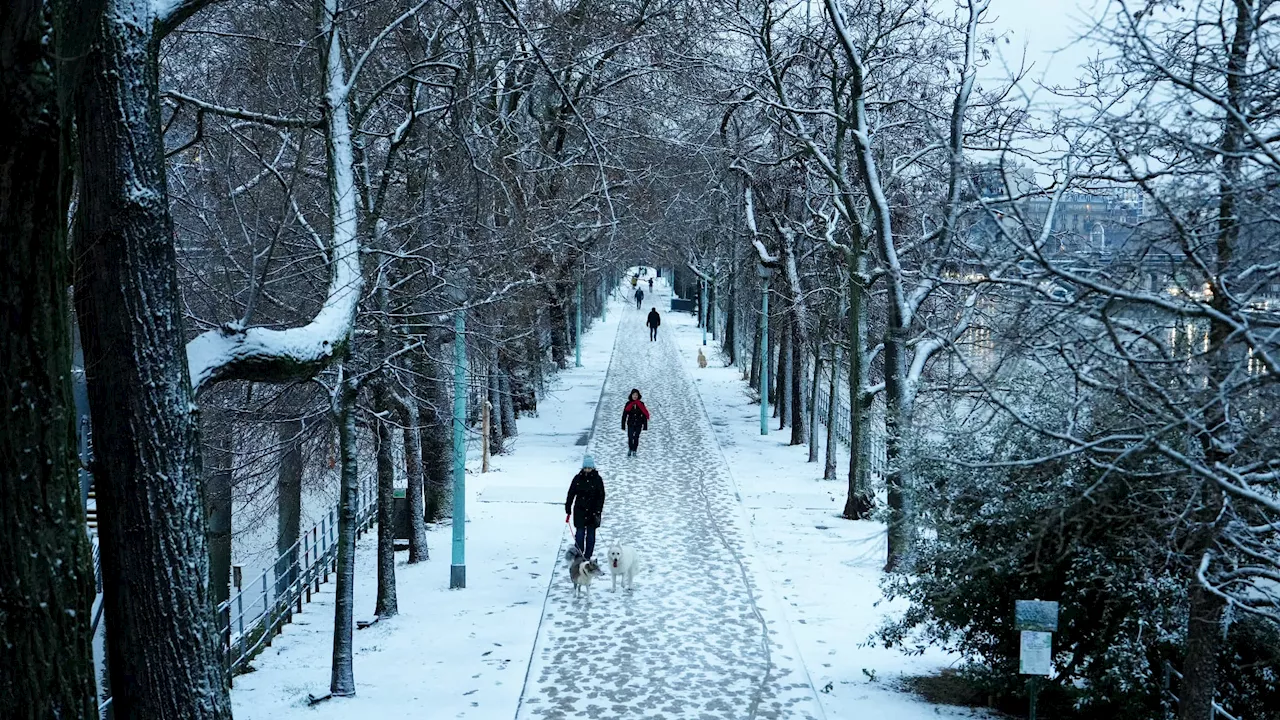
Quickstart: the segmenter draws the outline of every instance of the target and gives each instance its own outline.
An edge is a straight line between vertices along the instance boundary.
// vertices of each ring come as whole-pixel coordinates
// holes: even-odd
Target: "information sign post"
[[[1058,629],[1058,613],[1059,607],[1057,602],[1033,600],[1018,600],[1015,609],[1015,630],[1021,632],[1019,673],[1031,676],[1028,682],[1029,708],[1029,720],[1036,720],[1037,703],[1040,679],[1052,673],[1052,633]]]

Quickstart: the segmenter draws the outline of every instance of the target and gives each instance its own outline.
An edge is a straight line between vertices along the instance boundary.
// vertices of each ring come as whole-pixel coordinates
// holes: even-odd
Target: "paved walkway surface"
[[[789,632],[760,586],[739,500],[698,395],[667,336],[651,343],[643,321],[653,302],[638,310],[629,307],[619,330],[594,434],[589,445],[606,484],[607,500],[594,557],[606,567],[609,544],[618,540],[637,549],[640,565],[633,591],[612,593],[608,574],[596,581],[589,601],[574,598],[563,553],[548,595],[517,719],[678,718],[682,720],[817,719],[822,714]],[[625,433],[620,429],[621,410],[632,387],[639,387],[653,416],[636,458],[627,458]],[[665,291],[657,299],[660,313],[669,305]]]

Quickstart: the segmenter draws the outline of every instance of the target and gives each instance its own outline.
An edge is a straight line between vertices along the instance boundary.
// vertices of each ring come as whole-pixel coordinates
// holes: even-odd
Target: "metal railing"
[[[1178,696],[1174,694],[1171,688],[1171,678],[1175,678],[1180,681],[1184,678],[1183,674],[1172,666],[1170,662],[1166,660],[1164,663],[1164,691],[1171,698],[1175,704],[1180,702]],[[1215,701],[1212,703],[1213,717],[1216,718],[1220,717],[1226,720],[1239,720],[1241,719],[1231,714]]]
[[[871,427],[866,429],[870,434],[871,446],[870,459],[872,476],[884,477],[887,469],[887,460],[883,428],[874,410],[871,415]],[[845,397],[837,396],[833,431],[836,438],[847,446],[851,444],[850,407]],[[826,426],[831,399],[826,389],[820,385],[813,401],[816,407],[818,422]]]
[[[223,659],[228,685],[264,647],[269,645],[282,626],[292,621],[293,612],[302,612],[303,607],[336,570],[337,544],[337,509],[336,505],[248,585],[239,583],[232,595],[218,607],[219,628],[222,639]],[[377,505],[376,486],[361,488],[356,515],[357,538],[375,524]],[[102,578],[99,548],[96,538],[92,541],[93,563],[97,592],[93,606],[92,628],[95,636],[102,616]],[[112,698],[105,692],[99,705],[99,717],[107,718]]]
[[[229,599],[218,606],[218,615],[228,682],[237,674],[265,647],[269,645],[282,626],[292,621],[293,612],[300,612],[336,569],[337,549],[337,509],[336,505],[252,581],[243,583],[236,572],[235,588]],[[361,488],[356,515],[357,537],[372,526],[376,518],[377,500],[376,487]]]

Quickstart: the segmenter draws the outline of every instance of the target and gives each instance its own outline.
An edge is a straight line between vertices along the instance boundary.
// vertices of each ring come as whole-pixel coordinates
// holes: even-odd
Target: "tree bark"
[[[503,426],[504,419],[501,410],[500,370],[496,354],[489,362],[489,375],[487,389],[487,393],[491,408],[491,422],[490,445],[491,453],[496,455],[505,453],[503,441],[506,436]]]
[[[841,353],[841,346],[836,342],[833,346],[833,352],[828,389],[828,402],[826,420],[826,440],[824,474],[824,480],[835,480],[837,471],[836,451],[838,444],[836,429],[836,410],[838,403],[837,395],[840,384],[840,376],[842,364]]]
[[[818,405],[816,399],[818,393],[822,367],[822,357],[820,348],[814,352],[814,360],[812,376],[812,382],[809,395],[810,401],[808,406],[809,434],[808,438],[809,450],[808,462],[817,462],[819,454],[818,443],[820,434],[818,430],[819,424]],[[819,336],[825,335],[825,323],[819,332]]]
[[[500,364],[499,377],[499,394],[501,414],[503,419],[502,431],[505,438],[510,438],[518,435],[515,410],[513,401],[509,370],[506,364]]]
[[[1219,669],[1218,658],[1223,640],[1223,617],[1226,605],[1220,597],[1212,593],[1193,576],[1189,599],[1189,610],[1184,660],[1182,666],[1183,679],[1179,689],[1178,720],[1215,720],[1214,706]]]
[[[205,429],[209,454],[203,485],[206,523],[206,535],[209,552],[210,594],[215,607],[229,599],[231,578],[232,530],[232,495],[234,480],[234,452],[232,427],[227,412],[211,411],[204,414],[207,420]]]
[[[394,458],[393,453],[394,435],[389,420],[393,415],[388,392],[385,387],[386,377],[377,379],[374,391],[375,424],[377,443],[376,459],[378,504],[377,511],[377,590],[374,614],[380,618],[398,615],[395,569],[395,540],[396,532],[394,512]]]
[[[115,711],[119,716],[198,719],[230,718],[230,703],[220,661],[220,646],[208,583],[208,558],[199,480],[200,462],[183,327],[183,310],[177,281],[172,222],[169,215],[158,97],[158,39],[151,3],[144,0],[111,0],[87,58],[77,109],[83,189],[76,221],[78,272],[75,284],[93,420],[106,623],[112,634],[109,659]]]
[[[785,317],[779,321],[779,339],[777,349],[777,355],[775,383],[775,395],[777,402],[775,409],[779,430],[785,429],[790,418],[791,406],[791,400],[790,393],[792,385],[790,381],[791,365],[791,355],[790,348],[791,342],[790,323],[786,321]]]
[[[568,316],[565,309],[565,300],[568,290],[564,283],[555,283],[552,288],[551,298],[548,306],[551,338],[551,356],[552,360],[558,368],[563,369],[567,366],[567,356],[569,344],[568,330]]]
[[[4,248],[0,269],[0,348],[6,363],[0,382],[0,455],[5,461],[0,477],[0,717],[97,718],[90,624],[95,585],[80,489],[75,410],[71,384],[72,337],[68,293],[70,275],[66,236],[66,213],[71,175],[66,172],[62,130],[68,122],[59,103],[56,70],[63,42],[46,43],[54,28],[43,1],[15,0],[0,5],[0,114],[5,129],[0,138],[0,243]]]
[[[417,404],[411,397],[400,402],[400,416],[403,427],[403,438],[407,484],[406,498],[408,507],[410,530],[408,564],[414,564],[427,560],[429,556],[425,524],[425,510],[424,499],[426,491],[424,474],[422,467],[422,452],[419,415]]]
[[[277,425],[277,441],[281,451],[277,479],[277,553],[278,561],[276,572],[278,597],[282,597],[299,578],[299,555],[297,546],[301,531],[301,492],[304,469],[302,449],[304,424],[301,419],[294,418]]]
[[[909,505],[909,491],[910,477],[904,463],[911,423],[911,407],[905,335],[891,306],[889,326],[884,337],[885,386],[885,411],[886,483],[888,512],[887,525],[887,554],[885,570],[891,571],[908,568],[912,551],[913,530]]]
[[[792,318],[789,342],[790,350],[790,388],[789,397],[792,431],[790,444],[794,446],[806,445],[808,436],[808,421],[807,386],[804,369],[804,356],[807,349],[807,343],[803,342],[804,333],[799,330],[799,320]]]
[[[330,693],[335,696],[345,697],[354,696],[356,691],[353,672],[354,563],[360,491],[359,487],[357,433],[354,409],[358,389],[353,382],[344,378],[335,392],[333,400],[333,411],[339,435],[340,467],[340,495],[339,499],[334,600],[335,614]]]
[[[422,468],[424,480],[424,513],[429,522],[436,522],[441,518],[452,476],[451,435],[451,418],[447,404],[448,398],[443,386],[442,369],[436,360],[428,356],[418,364],[419,387],[422,399],[419,405],[420,435],[422,451]],[[431,344],[434,349],[440,345],[433,340]]]
[[[735,262],[731,267],[728,279],[729,288],[722,345],[722,350],[726,355],[729,365],[734,365],[738,363],[736,318],[737,314],[737,271]],[[735,250],[738,244],[734,243]]]
[[[1237,119],[1250,113],[1244,85],[1253,34],[1256,30],[1251,3],[1236,2],[1227,65],[1224,71],[1227,99],[1235,112],[1225,117],[1218,151],[1222,159],[1218,177],[1219,191],[1209,304],[1215,312],[1209,318],[1209,399],[1205,404],[1204,430],[1198,439],[1208,468],[1229,462],[1227,448],[1235,444],[1227,406],[1229,385],[1234,367],[1229,346],[1234,330],[1228,319],[1236,312],[1227,279],[1234,261],[1241,228],[1238,192],[1243,182],[1243,155],[1248,129]],[[1205,588],[1197,566],[1190,579],[1190,602],[1182,683],[1179,696],[1178,720],[1213,720],[1218,674],[1218,658],[1223,640],[1222,622],[1225,601]],[[1210,558],[1218,541],[1220,516],[1225,500],[1222,490],[1213,481],[1203,480],[1201,506],[1195,514],[1197,538],[1192,548],[1192,559]]]
[[[761,374],[762,366],[761,362],[763,355],[761,344],[762,321],[754,323],[754,330],[751,355],[751,362],[749,370],[749,385],[759,392],[761,388]]]
[[[849,273],[849,371],[850,453],[848,477],[848,491],[843,516],[851,520],[864,520],[870,518],[875,502],[870,473],[871,431],[869,411],[870,403],[862,401],[863,391],[866,381],[866,339],[868,326],[865,289],[859,280],[861,261],[851,255]]]

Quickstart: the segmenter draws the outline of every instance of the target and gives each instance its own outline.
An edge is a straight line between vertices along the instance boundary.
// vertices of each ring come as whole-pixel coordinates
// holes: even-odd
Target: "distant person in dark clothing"
[[[652,293],[654,279],[649,277],[648,282],[649,288]]]
[[[647,317],[646,324],[649,328],[651,341],[656,341],[658,328],[661,322],[659,313],[657,312],[656,307],[653,307]]]
[[[636,306],[638,310],[641,308],[641,304],[643,300],[644,296],[644,290],[637,288],[635,295]]]
[[[575,530],[575,546],[585,559],[591,559],[596,539],[596,531],[601,525],[603,507],[606,495],[602,478],[597,471],[592,456],[588,455],[584,457],[582,469],[572,480],[565,503],[566,523],[572,515]]]
[[[632,389],[622,415],[622,428],[628,432],[628,457],[637,455],[641,430],[647,430],[650,414],[641,399],[641,392],[637,389]]]

